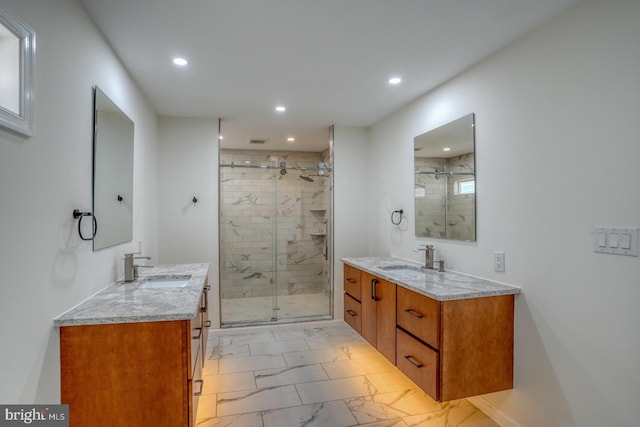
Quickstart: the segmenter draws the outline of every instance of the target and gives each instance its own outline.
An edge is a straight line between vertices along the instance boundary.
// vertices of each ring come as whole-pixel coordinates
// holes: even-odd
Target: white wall
[[[156,127],[155,114],[83,10],[75,0],[53,0],[41,1],[5,0],[8,5],[35,30],[37,39],[35,105],[35,135],[28,140],[0,130],[0,338],[3,344],[0,360],[0,403],[58,403],[60,398],[58,332],[53,327],[52,319],[114,281],[122,273],[121,254],[137,247],[135,242],[93,253],[91,243],[79,241],[72,209],[91,210],[92,192],[92,86],[99,85],[135,123],[134,176],[134,242],[143,241],[147,253],[156,257],[155,189]]]
[[[367,218],[369,209],[367,188],[369,188],[368,177],[369,166],[368,161],[367,130],[362,128],[335,126],[333,147],[334,151],[334,275],[334,318],[343,318],[343,265],[340,259],[346,257],[368,256]]]
[[[516,298],[515,390],[485,396],[480,402],[490,406],[504,425],[539,426],[636,426],[640,417],[640,368],[640,309],[640,258],[592,253],[593,227],[603,225],[640,226],[640,199],[636,186],[640,181],[640,132],[637,125],[640,114],[640,2],[633,0],[585,0],[532,33],[372,127],[369,165],[378,172],[369,175],[374,221],[369,230],[371,254],[421,259],[412,249],[426,242],[434,243],[445,257],[448,268],[521,286],[524,293]],[[478,215],[478,243],[461,243],[415,238],[413,225],[412,146],[414,136],[470,112],[476,112]],[[398,207],[408,211],[410,225],[405,232],[390,224],[389,214]],[[492,272],[492,253],[499,250],[506,251],[506,273]]]
[[[219,275],[218,256],[219,252],[218,235],[218,119],[211,119],[160,117],[159,122],[159,154],[158,158],[159,180],[158,214],[160,263],[192,263],[209,262],[209,283],[213,289],[211,295],[219,295],[218,281]],[[217,298],[211,300],[210,316],[213,322],[213,327],[219,327],[219,308]],[[196,204],[191,203],[194,196],[199,200]]]

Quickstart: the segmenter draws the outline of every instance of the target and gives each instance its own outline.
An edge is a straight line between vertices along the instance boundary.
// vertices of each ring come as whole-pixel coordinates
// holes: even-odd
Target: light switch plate
[[[638,251],[639,227],[596,227],[594,230],[594,252],[633,256],[638,256]]]
[[[503,252],[494,252],[494,271],[499,272],[505,272],[505,253]]]

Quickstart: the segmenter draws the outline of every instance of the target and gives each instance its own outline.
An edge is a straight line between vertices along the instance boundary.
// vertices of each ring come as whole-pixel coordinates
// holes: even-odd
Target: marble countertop
[[[126,283],[122,281],[116,282],[69,310],[54,319],[54,326],[59,327],[68,326],[177,320],[189,320],[194,317],[199,307],[200,297],[208,274],[209,264],[179,264],[155,266],[151,268],[140,268],[140,277],[135,281]],[[186,286],[177,288],[139,288],[145,279],[151,276],[181,276],[192,275]]]
[[[417,292],[439,301],[462,299],[511,294],[520,294],[520,288],[455,272],[441,272],[423,269],[421,264],[399,258],[383,257],[365,257],[361,258],[343,258],[342,262],[349,265],[403,287]],[[380,267],[392,267],[394,266],[408,266],[422,272],[416,271],[415,275],[409,275],[393,270],[386,270]]]

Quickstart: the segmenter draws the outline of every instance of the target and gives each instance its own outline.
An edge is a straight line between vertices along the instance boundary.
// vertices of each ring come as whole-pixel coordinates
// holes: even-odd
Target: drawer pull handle
[[[204,288],[205,291],[210,291],[211,287],[210,285],[206,285]]]
[[[404,360],[405,359],[415,367],[418,368],[420,368],[424,366],[421,364],[412,357],[414,356],[404,356]]]
[[[211,320],[207,320],[206,322],[205,320],[205,327],[211,327]]]
[[[347,278],[346,281],[350,283],[355,284],[356,282],[357,281],[352,278]]]
[[[354,317],[358,316],[357,315],[353,310],[349,309],[345,311],[351,316]]]
[[[196,383],[200,383],[200,390],[197,392],[193,392],[194,396],[198,397],[202,395],[203,390],[204,386],[204,380],[200,379],[202,380],[197,380],[193,381]]]
[[[413,317],[420,319],[424,317],[421,313],[418,312],[411,309],[405,309],[404,311]]]
[[[194,328],[198,331],[198,335],[196,336],[192,336],[192,339],[199,339],[203,336],[202,335],[203,328],[199,327],[200,328]]]
[[[372,279],[371,282],[371,298],[373,301],[377,301],[378,299],[376,293],[376,287],[378,283],[379,283],[377,279]]]

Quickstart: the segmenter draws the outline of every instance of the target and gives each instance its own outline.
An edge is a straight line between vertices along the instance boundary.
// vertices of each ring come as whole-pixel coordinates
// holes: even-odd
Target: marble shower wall
[[[285,161],[288,167],[303,167],[316,168],[318,163],[327,160],[327,153],[289,152],[271,152],[256,150],[224,150],[220,152],[220,183],[221,295],[223,299],[272,295],[276,286],[278,295],[284,295],[328,292],[330,288],[328,266],[325,258],[330,207],[330,178],[317,176],[315,171],[301,171],[288,169],[285,175],[280,174],[280,169],[266,169],[259,166],[280,166],[280,162]],[[300,175],[308,175],[314,182],[303,180]],[[252,167],[231,167],[232,164]]]

